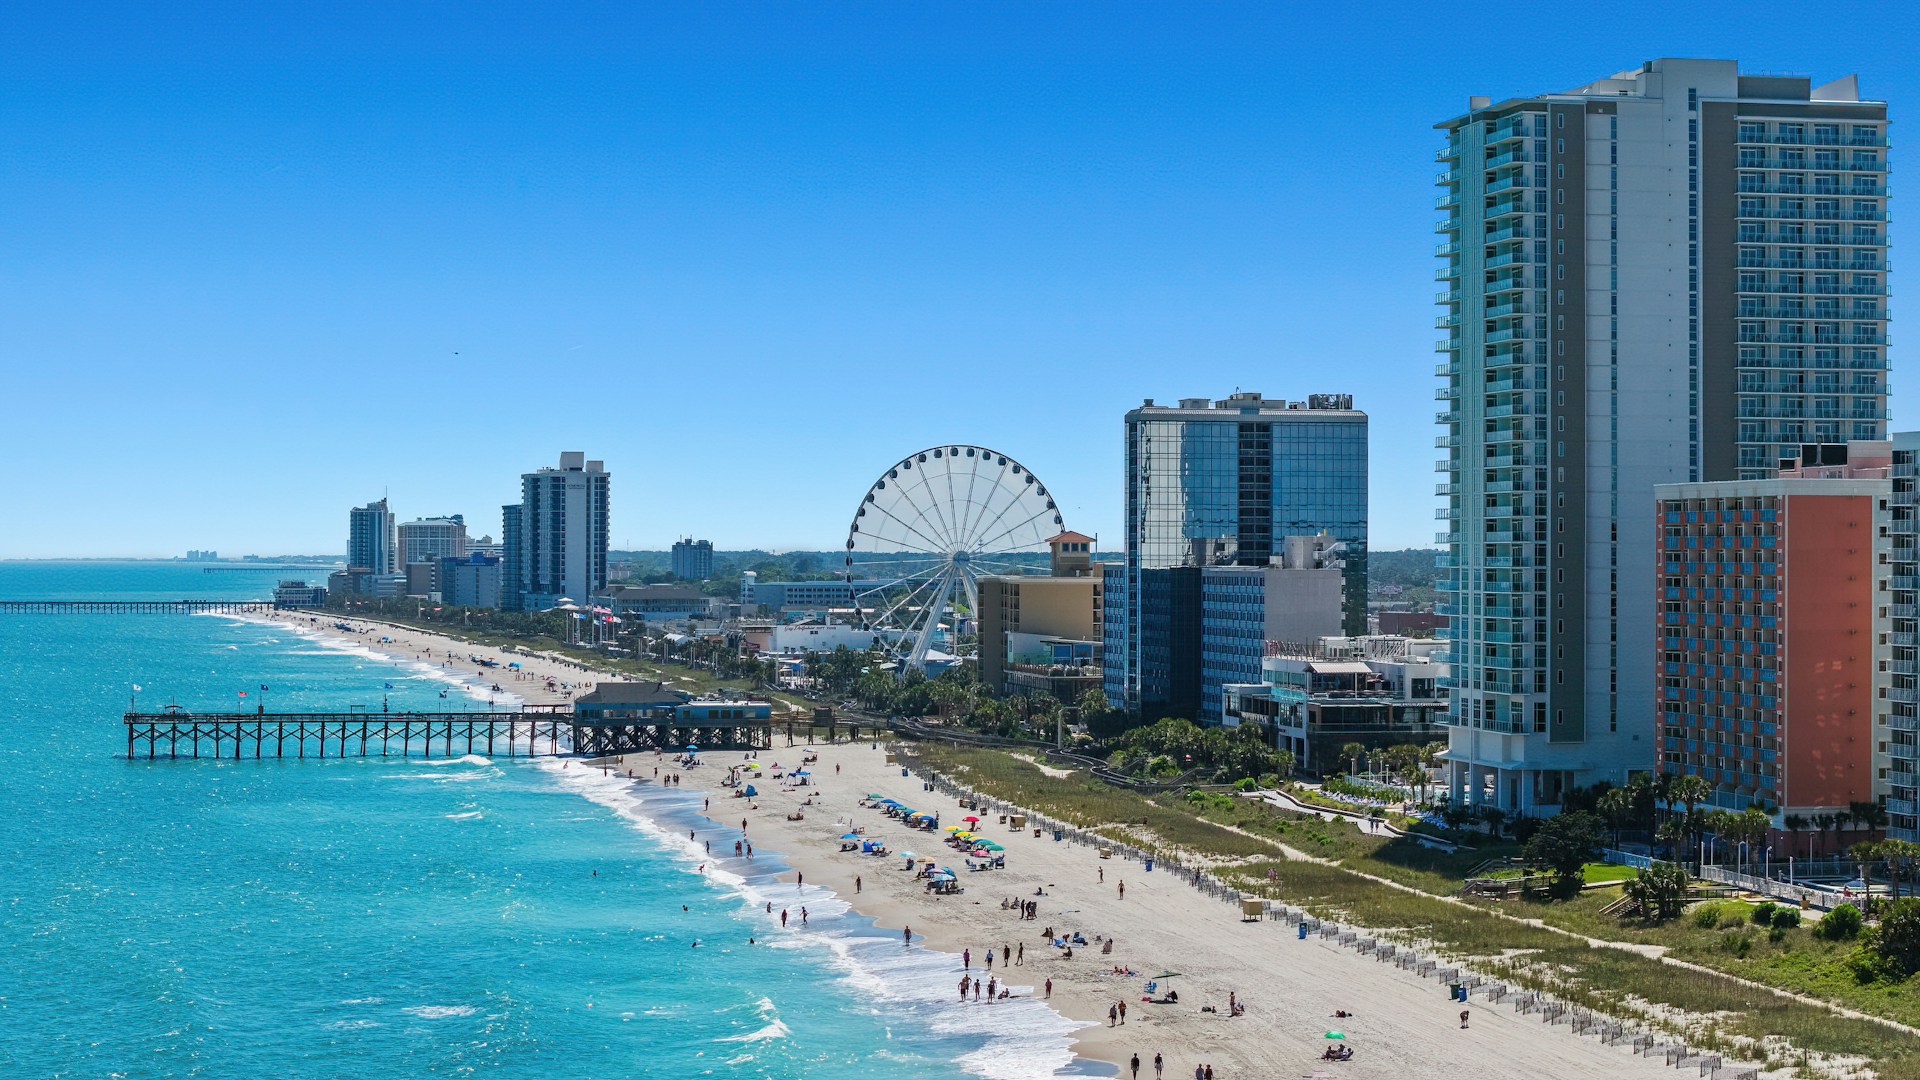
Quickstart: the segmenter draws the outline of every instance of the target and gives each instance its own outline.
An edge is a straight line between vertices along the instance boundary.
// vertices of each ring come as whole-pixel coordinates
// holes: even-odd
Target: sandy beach
[[[743,753],[707,753],[680,780],[710,796],[714,851],[729,853],[742,832],[761,857],[776,856],[811,886],[829,888],[883,928],[913,930],[913,948],[949,952],[957,989],[963,949],[972,951],[974,975],[1012,984],[1015,995],[1045,997],[1062,1014],[1085,1023],[1074,1049],[1084,1058],[1117,1064],[1124,1077],[1135,1053],[1150,1077],[1155,1053],[1163,1055],[1165,1076],[1183,1080],[1204,1063],[1219,1077],[1422,1077],[1464,1072],[1478,1080],[1672,1075],[1662,1063],[1476,999],[1466,1029],[1443,986],[1312,936],[1303,942],[1283,921],[1241,922],[1237,908],[1201,894],[1177,876],[1099,854],[1096,849],[1012,829],[991,812],[979,829],[1005,847],[1005,869],[969,873],[961,855],[942,844],[945,833],[912,830],[861,802],[873,792],[941,816],[941,825],[959,825],[968,811],[892,763],[884,744],[786,745],[779,735],[776,749],[759,754],[758,796],[750,801],[719,785]],[[342,635],[327,616],[281,615],[304,630],[342,637],[400,660],[498,654],[438,635],[349,619],[373,632]],[[597,674],[570,661],[515,653],[523,677],[499,685],[533,704],[563,701]],[[839,837],[852,827],[959,869],[960,895],[931,896],[900,859],[843,852]],[[1143,1003],[1145,979],[1167,969],[1181,974],[1161,984],[1180,991],[1175,1006]],[[605,764],[654,785],[653,771],[678,772],[671,758]],[[1321,1061],[1328,1030],[1341,1030],[1355,1053],[1349,1062]],[[810,786],[796,788],[770,774],[799,767],[803,754],[816,754]],[[1048,927],[1088,940],[1069,957],[1043,939]],[[1025,953],[1010,970],[998,956],[989,972],[983,954],[1002,947]],[[1002,900],[1037,901],[1037,917],[1025,921]],[[1109,1009],[1126,1001],[1126,1023],[1110,1025]],[[468,674],[488,680],[500,670],[468,666]],[[1229,995],[1246,1007],[1243,1016],[1229,1017]]]

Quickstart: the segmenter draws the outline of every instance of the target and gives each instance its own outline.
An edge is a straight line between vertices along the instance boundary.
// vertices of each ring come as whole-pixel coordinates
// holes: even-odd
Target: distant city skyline
[[[1538,5],[1483,5],[1471,20],[1431,6],[1387,3],[1361,24],[1344,9],[1224,3],[1195,10],[1069,3],[1042,7],[784,9],[732,4],[640,11],[373,11],[317,21],[298,11],[215,4],[132,25],[49,4],[14,7],[0,54],[0,174],[11,208],[0,230],[0,355],[8,359],[9,413],[0,452],[17,473],[86,477],[49,487],[0,529],[0,557],[174,556],[191,548],[266,553],[338,551],[342,509],[386,498],[402,519],[457,512],[491,535],[527,464],[587,444],[621,477],[610,545],[660,550],[689,533],[725,549],[835,550],[862,494],[891,461],[943,441],[987,445],[1024,461],[1057,493],[1067,526],[1121,546],[1123,414],[1149,396],[1348,393],[1372,418],[1371,545],[1433,546],[1434,485],[1434,153],[1471,94],[1534,95],[1659,56],[1739,57],[1751,70],[1859,77],[1897,112],[1920,80],[1907,55],[1920,15],[1898,6],[1823,8],[1834,33],[1780,34],[1806,21],[1799,5],[1626,5],[1521,51],[1485,25],[1538,17]],[[1896,393],[1891,429],[1920,426]]]

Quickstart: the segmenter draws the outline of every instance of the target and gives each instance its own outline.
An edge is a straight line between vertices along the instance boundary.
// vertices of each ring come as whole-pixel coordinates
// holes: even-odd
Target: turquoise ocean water
[[[173,702],[201,712],[265,703],[272,709],[447,708],[461,703],[440,674],[304,638],[280,627],[216,616],[0,616],[0,1036],[0,1078],[142,1078],[683,1077],[769,1078],[1036,1077],[1066,1068],[1070,1024],[1035,1001],[976,1008],[950,1003],[957,962],[872,928],[826,892],[779,886],[780,905],[806,903],[814,913],[809,933],[782,933],[763,909],[772,861],[696,874],[705,856],[685,841],[700,795],[662,792],[546,760],[126,761],[121,717],[135,684],[143,710]],[[207,574],[179,564],[0,563],[0,598],[264,597],[275,572]],[[712,830],[715,849],[730,851],[733,834]]]

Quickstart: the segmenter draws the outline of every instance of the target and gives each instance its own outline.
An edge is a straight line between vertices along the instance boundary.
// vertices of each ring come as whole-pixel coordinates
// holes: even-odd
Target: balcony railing
[[[1807,207],[1798,210],[1740,207],[1735,216],[1744,219],[1818,220],[1851,221],[1883,221],[1887,218],[1884,210],[1821,210]]]

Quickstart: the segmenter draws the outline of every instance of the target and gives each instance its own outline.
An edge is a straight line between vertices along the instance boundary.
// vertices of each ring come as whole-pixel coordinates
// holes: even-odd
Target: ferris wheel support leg
[[[950,571],[941,578],[929,601],[913,647],[901,669],[902,679],[909,668],[924,673],[926,668],[926,657],[932,637],[937,628],[955,583],[955,574]]]

